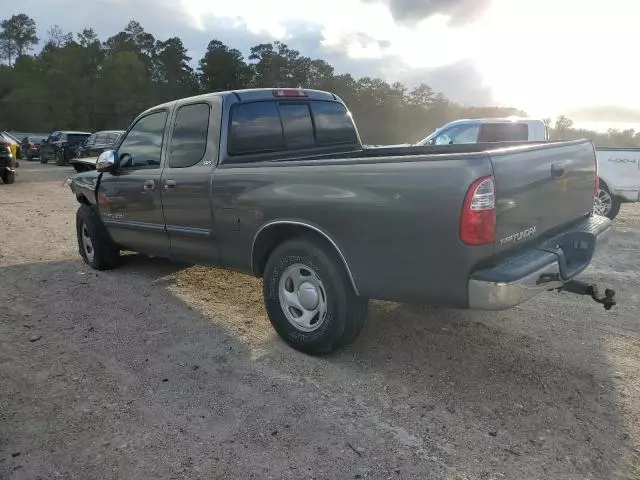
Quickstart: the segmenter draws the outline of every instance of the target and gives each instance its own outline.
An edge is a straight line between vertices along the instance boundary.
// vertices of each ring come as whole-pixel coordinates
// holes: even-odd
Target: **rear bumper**
[[[596,248],[605,243],[611,231],[611,221],[606,217],[592,216],[571,227],[570,229],[546,239],[532,248],[504,260],[491,268],[474,272],[469,280],[468,287],[469,308],[481,310],[503,310],[513,307],[530,299],[545,291],[558,288],[584,270],[589,264]]]

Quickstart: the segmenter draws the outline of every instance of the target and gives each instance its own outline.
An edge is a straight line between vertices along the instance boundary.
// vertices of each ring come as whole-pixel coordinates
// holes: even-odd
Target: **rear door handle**
[[[555,163],[551,165],[551,173],[552,177],[557,178],[563,177],[565,174],[565,170],[564,166],[560,163]]]
[[[164,188],[167,189],[171,188],[175,188],[176,186],[177,185],[175,180],[169,179],[170,180],[165,180],[164,184]]]
[[[152,180],[145,180],[143,188],[146,190],[152,190],[155,186],[155,181],[151,179]]]

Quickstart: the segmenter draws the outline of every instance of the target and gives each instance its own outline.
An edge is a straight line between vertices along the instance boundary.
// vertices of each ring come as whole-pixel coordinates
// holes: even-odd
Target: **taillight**
[[[478,179],[473,182],[467,191],[464,202],[460,223],[460,238],[463,243],[470,245],[481,245],[494,243],[495,237],[496,213],[496,201],[494,176],[487,176]]]

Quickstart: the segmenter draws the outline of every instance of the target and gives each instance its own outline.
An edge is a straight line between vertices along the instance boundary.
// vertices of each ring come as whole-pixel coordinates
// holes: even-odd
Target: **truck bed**
[[[594,191],[595,157],[591,141],[532,142],[514,142],[448,146],[400,147],[352,150],[312,156],[282,158],[272,162],[219,165],[212,180],[214,215],[222,224],[218,230],[221,260],[231,268],[256,272],[245,253],[251,250],[257,231],[272,222],[287,221],[312,225],[334,241],[347,260],[359,293],[368,297],[392,300],[419,300],[438,305],[468,307],[468,280],[475,269],[486,268],[503,257],[526,248],[540,236],[555,231],[590,214]],[[460,218],[466,191],[475,179],[495,175],[497,198],[496,241],[490,245],[468,246],[459,239]],[[560,177],[553,178],[552,166],[560,163],[564,171]],[[227,222],[238,222],[240,231],[229,231]]]

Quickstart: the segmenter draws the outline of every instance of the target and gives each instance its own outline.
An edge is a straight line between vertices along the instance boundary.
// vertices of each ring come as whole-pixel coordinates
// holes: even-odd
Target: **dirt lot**
[[[638,325],[640,269],[640,207],[624,206],[610,244],[585,275],[617,289],[621,304],[609,313],[587,299],[550,293],[508,312],[485,313],[438,310],[386,303],[373,303],[367,327],[355,345],[327,358],[310,358],[289,349],[274,335],[263,310],[259,280],[210,268],[177,266],[166,261],[132,255],[121,270],[95,274],[78,259],[74,228],[75,200],[62,182],[71,169],[22,162],[17,183],[0,189],[0,478],[18,479],[246,479],[494,479],[539,479],[640,478],[640,329]]]

